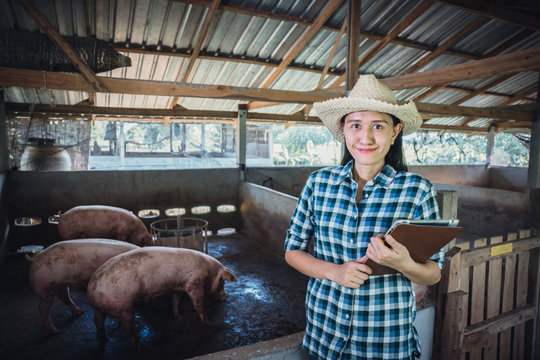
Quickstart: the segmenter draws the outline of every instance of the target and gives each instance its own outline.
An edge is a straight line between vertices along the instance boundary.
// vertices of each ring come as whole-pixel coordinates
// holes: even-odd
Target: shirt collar
[[[395,169],[390,165],[386,164],[376,176],[374,179],[370,180],[366,183],[366,186],[372,186],[378,184],[385,187],[392,183],[397,173]],[[335,184],[343,182],[348,177],[352,182],[353,178],[352,173],[353,164],[354,160],[352,158],[346,165],[341,167],[335,179]]]

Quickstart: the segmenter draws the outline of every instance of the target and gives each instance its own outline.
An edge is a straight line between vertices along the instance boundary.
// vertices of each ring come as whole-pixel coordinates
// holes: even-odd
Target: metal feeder
[[[150,224],[150,230],[155,245],[160,246],[186,248],[208,253],[207,237],[208,221],[197,218],[184,218],[179,216],[175,218],[160,220],[154,222]]]

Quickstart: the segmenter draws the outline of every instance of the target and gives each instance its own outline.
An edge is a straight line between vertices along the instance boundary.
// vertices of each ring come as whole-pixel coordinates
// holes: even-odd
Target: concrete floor
[[[208,302],[206,306],[208,314],[214,325],[208,326],[202,323],[185,296],[181,305],[181,318],[175,319],[171,315],[169,299],[165,297],[158,298],[150,303],[137,305],[136,328],[144,348],[139,352],[132,347],[116,319],[108,318],[106,322],[107,342],[100,345],[96,337],[92,308],[88,305],[84,291],[72,291],[73,300],[86,312],[80,316],[73,315],[60,300],[56,299],[51,312],[52,319],[60,333],[56,335],[48,334],[44,329],[38,309],[38,300],[31,291],[27,277],[29,263],[19,254],[10,255],[0,267],[0,345],[2,359],[145,359],[149,358],[170,359],[184,359],[272,339],[305,330],[304,300],[307,278],[290,268],[280,256],[270,253],[251,239],[239,234],[229,237],[209,237],[209,253],[235,272],[239,282],[226,282],[225,288],[230,297],[224,302]]]

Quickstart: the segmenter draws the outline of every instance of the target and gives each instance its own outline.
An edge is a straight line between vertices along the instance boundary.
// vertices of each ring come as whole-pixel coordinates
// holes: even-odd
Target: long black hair
[[[396,171],[408,171],[403,151],[403,142],[402,138],[403,131],[400,131],[394,141],[385,157],[385,164],[391,165]],[[344,153],[341,162],[342,166],[347,164],[353,158],[349,151],[345,145]],[[396,116],[389,114],[392,119],[394,128],[400,121]],[[341,120],[342,126],[345,121],[345,115]]]

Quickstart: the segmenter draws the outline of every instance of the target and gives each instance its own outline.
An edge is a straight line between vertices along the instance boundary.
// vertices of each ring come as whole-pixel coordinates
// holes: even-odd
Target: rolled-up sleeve
[[[311,177],[310,175],[300,195],[299,200],[291,218],[287,232],[284,246],[285,250],[299,250],[308,251],[309,245],[314,233],[312,198],[313,190]]]

